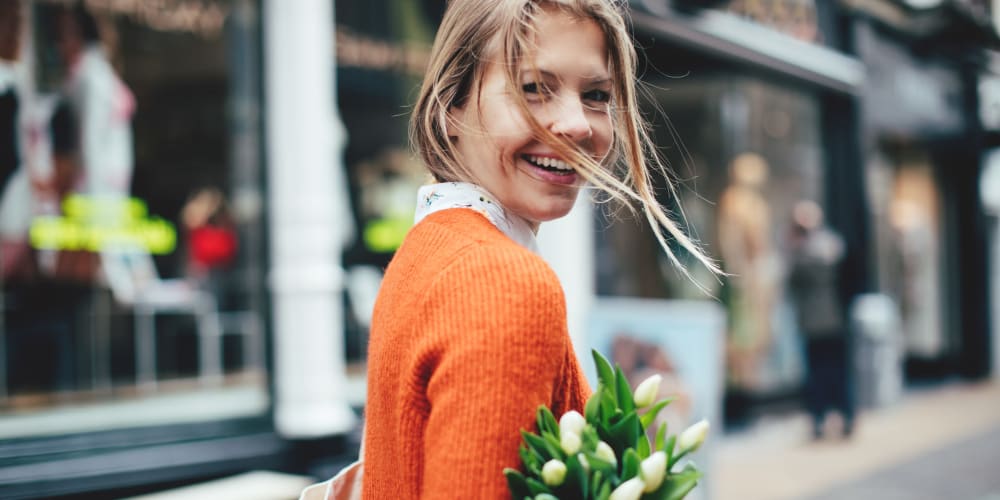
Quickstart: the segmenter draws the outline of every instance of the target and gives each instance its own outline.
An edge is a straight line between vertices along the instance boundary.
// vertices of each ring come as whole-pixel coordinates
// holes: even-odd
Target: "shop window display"
[[[347,166],[353,221],[357,229],[357,237],[345,252],[347,321],[345,335],[348,372],[363,378],[366,354],[368,322],[382,272],[413,223],[417,188],[430,180],[425,169],[409,148],[407,132],[408,112],[423,76],[435,30],[445,2],[427,1],[376,0],[369,2],[336,1],[336,15],[338,99],[340,115],[350,133],[344,159]]]
[[[945,250],[944,241],[946,232],[942,197],[935,179],[933,163],[926,149],[918,143],[908,143],[886,140],[880,152],[880,162],[872,167],[887,185],[882,195],[874,199],[875,224],[879,228],[876,243],[880,265],[879,288],[894,298],[900,309],[904,350],[907,356],[920,360],[933,360],[950,352],[954,346],[946,334],[945,302],[947,283],[942,274]]]
[[[718,299],[727,310],[726,355],[726,384],[728,393],[761,395],[796,391],[804,370],[798,331],[787,288],[788,242],[792,206],[798,199],[812,199],[822,204],[822,180],[819,105],[817,97],[799,89],[748,76],[719,75],[709,70],[695,76],[651,81],[651,109],[662,109],[664,117],[653,123],[657,141],[679,183],[680,204],[673,212],[683,213],[691,231],[730,275],[720,280],[696,275],[697,287],[676,272],[652,251],[656,244],[638,221],[614,224],[598,241],[598,294],[669,299]],[[598,210],[602,217],[614,206]]]
[[[0,204],[3,241],[3,387],[0,391],[0,412],[48,412],[57,417],[61,410],[99,406],[108,401],[135,405],[132,420],[107,414],[106,427],[140,426],[180,417],[144,415],[141,404],[162,396],[195,398],[237,393],[233,412],[256,415],[266,410],[266,377],[264,371],[264,291],[261,275],[261,204],[249,203],[261,190],[257,131],[250,119],[260,100],[255,66],[256,28],[246,11],[255,9],[252,2],[203,3],[199,23],[183,23],[164,9],[135,9],[131,3],[31,1],[24,17],[29,49],[19,85],[27,90],[19,130],[23,160]],[[87,431],[69,419],[48,432]],[[4,428],[1,435],[22,436],[24,429]]]

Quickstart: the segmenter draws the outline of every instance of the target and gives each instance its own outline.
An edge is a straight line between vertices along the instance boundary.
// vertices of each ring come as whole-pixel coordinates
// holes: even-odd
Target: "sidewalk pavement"
[[[711,472],[713,500],[833,500],[847,498],[854,500],[938,499],[975,500],[1000,500],[1000,387],[1000,382],[958,383],[941,387],[907,392],[901,400],[887,407],[861,412],[853,437],[846,441],[836,432],[828,432],[829,438],[812,442],[810,420],[806,414],[765,418],[747,431],[724,437],[713,453],[715,457]]]

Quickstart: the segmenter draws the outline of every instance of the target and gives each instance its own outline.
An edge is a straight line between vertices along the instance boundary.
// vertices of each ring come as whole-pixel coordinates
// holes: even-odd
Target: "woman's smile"
[[[525,170],[532,176],[539,180],[559,185],[575,186],[579,180],[580,177],[569,163],[555,156],[549,156],[528,154],[524,154],[520,156],[521,163],[526,163],[527,165],[521,168]]]

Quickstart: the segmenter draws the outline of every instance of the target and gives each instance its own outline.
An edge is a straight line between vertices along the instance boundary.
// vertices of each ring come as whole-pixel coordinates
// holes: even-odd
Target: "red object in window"
[[[203,226],[190,230],[190,243],[191,257],[194,262],[207,268],[214,268],[230,264],[235,257],[238,246],[237,237],[231,229],[211,226]]]

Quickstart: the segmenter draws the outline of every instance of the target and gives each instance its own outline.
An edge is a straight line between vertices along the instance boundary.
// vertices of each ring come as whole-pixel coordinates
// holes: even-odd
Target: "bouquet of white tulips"
[[[672,399],[655,401],[661,376],[655,375],[642,382],[633,393],[619,366],[614,368],[598,351],[592,351],[599,379],[598,388],[586,404],[584,416],[575,411],[566,412],[558,421],[546,406],[539,407],[537,414],[538,434],[522,431],[524,442],[519,451],[526,473],[509,468],[504,470],[513,499],[553,500],[560,499],[631,500],[676,500],[682,498],[695,487],[702,474],[690,461],[681,467],[679,460],[699,447],[707,435],[709,424],[703,420],[691,426],[678,436],[668,435],[666,422],[661,423],[651,444],[645,429],[653,423],[657,415]]]

